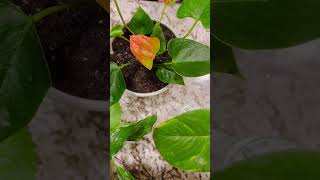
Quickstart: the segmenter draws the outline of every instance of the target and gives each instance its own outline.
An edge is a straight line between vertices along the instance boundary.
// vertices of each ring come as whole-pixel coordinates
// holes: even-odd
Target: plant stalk
[[[165,13],[166,8],[167,10],[168,5],[166,4],[164,4],[164,7],[163,7],[161,15],[159,21],[158,20],[157,24],[160,24],[162,20]]]
[[[119,69],[122,69],[127,66],[132,64],[133,63],[129,62],[124,64],[120,66],[119,65]]]
[[[74,7],[74,5],[66,4],[62,5],[59,5],[50,7],[43,10],[37,13],[32,16],[34,22],[38,22],[42,19],[50,15],[64,10],[70,8]]]
[[[189,36],[196,26],[199,21],[200,20],[196,20],[193,24],[192,26],[185,36],[183,36],[183,40],[184,39]]]
[[[129,28],[125,22],[121,12],[120,9],[119,5],[117,1],[118,0],[114,0],[114,2],[116,6],[116,8],[120,17],[122,22],[127,29],[134,35],[136,34]]]
[[[118,36],[121,38],[125,40],[130,43],[129,39],[127,39],[127,38],[123,36]]]

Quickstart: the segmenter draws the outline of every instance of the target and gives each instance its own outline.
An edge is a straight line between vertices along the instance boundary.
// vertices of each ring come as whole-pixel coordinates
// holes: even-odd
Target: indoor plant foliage
[[[141,6],[137,10],[128,24],[124,20],[118,2],[114,1],[122,23],[114,26],[110,32],[110,38],[121,39],[130,46],[130,52],[134,57],[136,62],[140,62],[147,71],[154,71],[158,79],[167,84],[177,84],[184,85],[183,77],[199,77],[210,73],[210,48],[207,46],[193,40],[186,39],[200,21],[204,28],[210,28],[210,0],[205,0],[200,3],[195,0],[185,0],[176,13],[179,18],[191,17],[195,20],[190,29],[184,36],[167,40],[161,25],[162,18],[165,14],[168,7],[174,4],[173,0],[169,0],[162,1],[162,11],[155,23]],[[119,179],[136,179],[128,171],[120,166],[113,158],[124,145],[126,141],[136,141],[140,139],[145,135],[152,132],[154,141],[156,148],[164,159],[175,168],[189,172],[209,172],[210,168],[210,111],[204,109],[200,109],[184,113],[171,118],[157,126],[153,127],[157,119],[155,115],[131,124],[123,124],[121,120],[121,108],[119,102],[127,86],[122,69],[133,65],[132,62],[117,64],[111,61],[110,66],[110,126],[111,132],[110,157],[112,160],[112,164],[117,171],[117,175]],[[159,63],[154,62],[155,58],[164,54],[168,53],[171,58]]]
[[[157,149],[165,160],[173,166],[179,169],[191,172],[210,172],[210,111],[203,109],[199,109],[190,111],[171,118],[155,127],[153,127],[157,119],[157,116],[151,116],[137,122],[136,123],[126,124],[121,121],[122,112],[119,103],[117,103],[110,108],[110,141],[111,139],[110,148],[110,157],[112,166],[116,169],[118,178],[121,179],[136,179],[127,170],[123,168],[114,161],[113,158],[124,145],[126,141],[136,141],[142,139],[144,135],[152,132],[155,145]]]
[[[197,1],[189,0],[184,1],[177,12],[177,18],[183,18],[190,17],[194,19],[194,22],[189,31],[184,36],[167,40],[162,29],[161,22],[168,6],[174,4],[173,0],[169,1],[163,1],[163,7],[162,11],[155,23],[148,14],[140,7],[139,7],[129,23],[126,23],[123,18],[118,2],[114,1],[115,4],[120,17],[122,21],[122,24],[116,25],[110,30],[110,38],[121,38],[129,43],[131,54],[134,55],[136,61],[138,61],[147,69],[151,72],[151,70],[155,72],[158,79],[165,84],[177,84],[184,85],[183,77],[196,77],[205,75],[210,73],[210,48],[207,46],[193,40],[187,39],[187,38],[200,21],[204,28],[210,29],[210,1],[208,0],[201,1],[201,3],[197,3]],[[117,64],[111,61],[110,70],[110,104],[113,105],[119,101],[126,87],[126,82],[122,70],[128,66],[132,66],[132,61],[124,64]],[[155,58],[166,53],[169,54],[171,58],[159,63],[154,62]],[[130,34],[125,38],[125,32]]]

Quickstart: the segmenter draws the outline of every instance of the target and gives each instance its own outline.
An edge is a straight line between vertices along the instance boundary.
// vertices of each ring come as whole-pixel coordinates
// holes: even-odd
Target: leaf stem
[[[165,63],[154,64],[154,67],[158,67],[169,66],[173,64],[173,62],[163,62]]]
[[[125,22],[121,12],[120,9],[119,5],[117,1],[118,0],[114,0],[114,2],[116,6],[116,8],[120,17],[122,22],[127,29],[134,35],[136,34],[129,28]]]
[[[184,39],[189,36],[196,26],[199,21],[200,20],[195,20],[195,21],[192,26],[189,30],[185,36],[183,36],[183,40]]]
[[[159,21],[158,20],[157,24],[160,24],[162,20],[165,13],[166,8],[167,10],[168,5],[166,4],[164,4],[164,7],[163,7],[161,15]]]
[[[50,15],[64,10],[68,8],[74,7],[74,5],[66,4],[62,5],[59,5],[50,7],[43,10],[37,13],[32,16],[34,22],[38,22],[42,19]]]
[[[133,63],[130,62],[126,63],[118,67],[120,69],[122,69],[127,66],[132,64]]]
[[[130,43],[129,39],[127,39],[127,38],[123,36],[118,36],[121,38],[125,40]]]

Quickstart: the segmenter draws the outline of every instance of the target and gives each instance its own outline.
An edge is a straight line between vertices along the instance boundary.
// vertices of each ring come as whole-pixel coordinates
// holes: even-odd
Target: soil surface
[[[112,47],[114,52],[111,56],[111,60],[119,65],[125,64],[130,62],[133,63],[127,66],[122,69],[126,83],[128,89],[135,92],[142,93],[146,93],[153,92],[159,90],[167,85],[159,80],[156,74],[156,68],[153,68],[151,71],[146,68],[136,60],[130,49],[130,44],[126,41],[120,38],[115,38],[112,43]],[[166,60],[171,60],[171,58],[167,51],[165,53],[155,58],[154,63],[155,64],[163,63]],[[163,31],[167,41],[175,37],[174,33],[170,29],[163,25],[161,25]],[[129,38],[130,33],[125,29],[125,37]]]
[[[97,4],[89,8],[76,9],[72,10],[68,9],[53,15],[48,16],[36,24],[38,32],[45,54],[52,78],[52,85],[56,88],[72,95],[85,98],[99,100],[107,100],[109,92],[108,84],[109,80],[108,56],[109,44],[107,35],[109,34],[109,17],[105,10]],[[28,15],[33,14],[43,9],[54,5],[61,4],[61,1],[53,0],[12,0]]]

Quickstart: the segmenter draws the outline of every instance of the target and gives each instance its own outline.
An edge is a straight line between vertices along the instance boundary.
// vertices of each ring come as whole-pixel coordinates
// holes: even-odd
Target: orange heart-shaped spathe
[[[151,70],[153,66],[153,60],[155,59],[156,55],[160,48],[160,41],[158,38],[154,37],[149,37],[142,35],[134,35],[130,36],[130,47],[131,51],[137,60],[142,64],[148,69]]]

